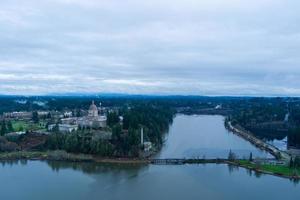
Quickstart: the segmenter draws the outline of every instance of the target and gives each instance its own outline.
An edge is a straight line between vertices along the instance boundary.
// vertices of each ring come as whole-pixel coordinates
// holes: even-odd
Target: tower
[[[93,100],[92,103],[89,108],[88,115],[90,117],[98,117],[98,109]]]
[[[143,126],[141,129],[141,136],[140,134],[141,138],[141,145],[145,144],[144,143],[143,138]]]

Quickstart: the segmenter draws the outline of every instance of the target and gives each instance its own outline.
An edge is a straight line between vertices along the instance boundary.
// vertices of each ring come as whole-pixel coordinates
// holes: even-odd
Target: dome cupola
[[[89,108],[88,115],[90,117],[97,117],[98,115],[98,109],[93,100],[92,103]]]

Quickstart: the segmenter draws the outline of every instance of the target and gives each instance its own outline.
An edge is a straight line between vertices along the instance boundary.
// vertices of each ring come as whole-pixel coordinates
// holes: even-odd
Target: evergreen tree
[[[24,131],[23,125],[22,127],[21,125],[18,129],[18,131]]]
[[[34,123],[38,123],[39,122],[39,118],[37,110],[36,112],[35,110],[32,114],[32,119]]]
[[[291,157],[289,162],[289,166],[290,168],[294,167],[294,162],[292,157]]]
[[[81,117],[81,113],[79,109],[77,109],[76,112],[76,117]]]
[[[296,167],[300,167],[300,156],[296,156],[294,160],[294,166]]]
[[[47,118],[50,119],[52,118],[52,116],[50,112],[47,114]]]
[[[253,156],[251,151],[249,158],[249,161],[252,162],[253,160]]]
[[[1,128],[0,133],[1,136],[5,135],[7,132],[7,130],[5,120],[3,120],[1,124]]]
[[[233,161],[236,159],[236,155],[230,150],[228,157],[228,160]]]
[[[7,126],[8,132],[14,132],[13,126],[11,121],[8,121]]]
[[[121,132],[122,134],[122,129],[120,125],[115,125],[112,130],[112,139],[115,140],[120,140]]]
[[[110,112],[109,114],[108,112],[107,118],[107,122],[108,126],[112,127],[119,122],[119,117],[117,113],[115,112]]]

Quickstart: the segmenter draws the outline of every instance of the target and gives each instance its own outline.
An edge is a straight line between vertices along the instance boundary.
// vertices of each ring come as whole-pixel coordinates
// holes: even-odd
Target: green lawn
[[[248,161],[242,160],[238,160],[240,161],[237,161],[240,165],[253,168],[254,169],[258,169],[263,171],[270,172],[276,174],[282,175],[291,176],[295,175],[300,176],[300,168],[291,168],[288,166],[276,165],[266,164],[260,165],[256,165]]]
[[[298,175],[299,177],[300,173],[300,168],[289,168],[288,166],[284,166],[268,165],[262,165],[261,168],[263,170],[272,172],[278,174],[291,176],[296,175]]]
[[[27,122],[23,121],[12,121],[12,124],[14,131],[21,131],[23,128],[23,131],[26,131],[28,129],[29,125]]]
[[[35,124],[30,122],[24,121],[12,121],[12,125],[14,129],[14,131],[19,131],[34,130],[38,130],[42,129],[45,130],[45,127],[43,126],[38,125],[40,124]]]

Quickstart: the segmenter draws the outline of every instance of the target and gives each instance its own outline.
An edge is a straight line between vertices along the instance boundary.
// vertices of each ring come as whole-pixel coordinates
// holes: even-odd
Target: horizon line
[[[116,97],[133,96],[137,96],[158,97],[208,97],[216,97],[247,98],[300,98],[300,94],[299,96],[295,95],[294,96],[284,95],[232,95],[211,95],[191,94],[153,94],[133,93],[59,93],[39,94],[1,94],[0,92],[0,97],[5,97],[3,96],[10,97],[78,97],[83,96],[87,97],[98,96],[112,96]]]

